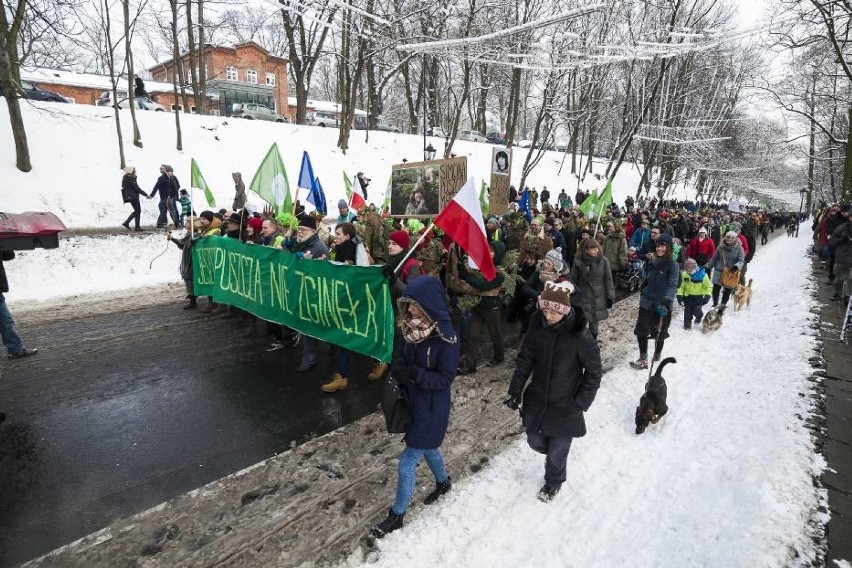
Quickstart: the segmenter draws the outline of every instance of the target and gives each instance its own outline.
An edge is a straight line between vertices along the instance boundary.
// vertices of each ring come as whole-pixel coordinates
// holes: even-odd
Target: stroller
[[[642,260],[638,258],[636,247],[630,247],[628,265],[626,270],[614,274],[613,279],[615,285],[626,289],[630,292],[634,292],[640,288],[641,284],[645,277],[645,264]]]

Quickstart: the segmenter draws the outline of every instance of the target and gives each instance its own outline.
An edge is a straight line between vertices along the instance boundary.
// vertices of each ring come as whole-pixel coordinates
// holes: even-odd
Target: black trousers
[[[140,228],[141,211],[141,205],[139,200],[135,199],[128,202],[133,208],[133,211],[127,219],[124,224],[125,225],[129,226],[131,220],[135,220],[135,228],[138,229]]]
[[[465,356],[468,369],[472,370],[476,366],[479,338],[482,334],[482,327],[486,328],[492,344],[494,361],[504,361],[504,349],[500,323],[501,311],[500,307],[492,308],[482,308],[478,306],[471,311],[470,336],[462,345],[462,352]]]
[[[536,452],[546,455],[545,464],[545,480],[546,484],[552,487],[559,487],[566,481],[566,468],[567,458],[573,438],[571,437],[552,437],[539,433],[527,432],[528,445]]]
[[[713,284],[712,299],[713,297],[713,306],[716,307],[719,301],[719,294],[723,287],[719,284]],[[729,299],[733,289],[731,288],[724,287],[724,291],[722,293],[722,304],[726,305]]]
[[[655,337],[655,354],[661,354],[664,346],[665,339],[669,337],[668,331],[671,320],[671,312],[667,313],[664,318],[660,318],[659,314],[654,310],[647,310],[641,307],[638,309],[637,321],[634,330],[638,343],[641,358],[646,358],[647,354],[649,338]]]

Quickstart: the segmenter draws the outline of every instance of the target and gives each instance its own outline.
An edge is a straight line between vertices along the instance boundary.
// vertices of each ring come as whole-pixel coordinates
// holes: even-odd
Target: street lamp
[[[799,233],[799,227],[801,223],[802,217],[802,212],[804,200],[807,193],[807,188],[802,188],[799,192],[801,197],[800,204],[799,213],[797,218],[796,229],[796,236],[798,239]]]
[[[430,161],[434,159],[436,154],[436,149],[429,142],[429,145],[424,148],[424,157],[426,161]]]

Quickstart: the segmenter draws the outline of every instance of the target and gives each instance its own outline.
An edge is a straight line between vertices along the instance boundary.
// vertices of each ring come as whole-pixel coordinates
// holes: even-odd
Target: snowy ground
[[[670,414],[640,437],[633,433],[633,413],[647,376],[621,364],[605,375],[595,403],[587,414],[588,436],[576,441],[569,457],[568,480],[554,502],[544,505],[534,498],[543,480],[543,459],[520,440],[479,474],[456,486],[440,505],[423,510],[402,530],[380,541],[380,556],[375,566],[424,565],[471,567],[564,566],[740,566],[747,567],[807,564],[818,556],[812,537],[817,508],[826,498],[825,491],[814,488],[813,479],[824,466],[802,421],[812,410],[808,397],[810,368],[807,362],[815,341],[808,327],[811,305],[809,260],[805,254],[808,238],[795,239],[780,237],[759,251],[747,274],[755,280],[753,306],[739,313],[729,312],[720,331],[709,335],[675,326],[664,353],[679,360],[666,368]]]

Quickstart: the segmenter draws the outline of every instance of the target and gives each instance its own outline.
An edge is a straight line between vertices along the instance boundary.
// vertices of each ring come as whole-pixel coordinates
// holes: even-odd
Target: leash
[[[852,295],[851,295],[848,303],[840,336],[840,341],[845,341],[846,332],[848,327],[852,324]]]
[[[156,260],[165,254],[168,250],[168,248],[171,236],[171,232],[169,230],[166,234],[167,237],[166,246],[163,251],[152,259],[149,265],[149,270],[151,270],[154,262]]]
[[[662,332],[663,322],[661,317],[660,324],[654,342],[654,351],[656,354],[656,348],[659,341],[660,336]],[[647,391],[647,386],[653,373],[654,365],[654,357],[652,356],[650,361],[649,368],[648,380],[646,383],[646,393]],[[667,315],[671,316],[670,311]]]

